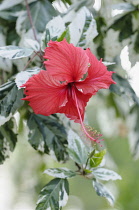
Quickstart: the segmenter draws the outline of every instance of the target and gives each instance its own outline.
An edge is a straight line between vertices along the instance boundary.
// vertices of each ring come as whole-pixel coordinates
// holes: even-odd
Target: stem
[[[30,10],[28,3],[28,0],[25,0],[27,12],[30,23],[34,36],[35,40],[38,41],[36,34],[35,28],[33,22]]]
[[[4,84],[4,72],[1,68],[1,72],[0,73],[1,73],[0,80],[1,80],[0,85]]]
[[[79,108],[76,94],[73,86],[73,91],[75,99],[77,109],[79,116],[81,125],[84,132],[89,139],[95,142],[97,142],[97,140],[90,136],[86,130],[84,125],[83,122]]]
[[[30,63],[34,58],[37,54],[36,52],[32,57],[32,59],[31,57],[25,66],[23,70],[24,72],[25,70],[28,66]]]
[[[88,162],[90,158],[88,158],[86,162],[85,168],[85,170],[88,164]]]

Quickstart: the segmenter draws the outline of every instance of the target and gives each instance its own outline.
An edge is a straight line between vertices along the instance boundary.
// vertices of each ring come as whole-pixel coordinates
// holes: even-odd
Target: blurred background
[[[105,199],[97,196],[92,187],[92,183],[79,176],[69,180],[70,186],[70,194],[68,202],[64,210],[139,210],[139,202],[138,198],[139,192],[139,184],[138,180],[139,168],[138,152],[139,136],[139,111],[138,107],[139,85],[139,6],[139,0],[129,0],[125,1],[119,0],[99,0],[77,1],[79,0],[65,1],[56,0],[54,1],[49,1],[52,5],[61,15],[67,12],[72,7],[78,10],[85,5],[93,16],[96,23],[98,34],[88,45],[98,58],[103,58],[103,61],[109,62],[108,69],[116,72],[114,79],[117,81],[118,88],[111,87],[110,90],[102,90],[89,101],[86,111],[86,115],[88,119],[88,123],[93,127],[102,133],[105,140],[104,146],[107,150],[106,161],[106,167],[110,169],[114,170],[122,176],[122,180],[106,183],[115,196],[116,200],[114,207],[110,207]],[[72,161],[69,161],[65,164],[59,163],[49,156],[35,151],[28,142],[27,132],[23,129],[18,137],[18,141],[14,152],[10,154],[10,158],[6,159],[3,165],[0,165],[0,210],[31,210],[35,209],[35,205],[39,193],[43,186],[52,179],[42,172],[47,168],[52,167],[64,167],[68,166],[74,171],[75,167]],[[0,34],[0,45],[2,46],[15,43],[14,30],[11,34],[10,23],[15,29],[15,21],[18,36],[22,39],[20,24],[22,23],[22,19],[17,20],[17,16],[13,17],[13,12],[20,8],[24,3],[20,0],[18,4],[12,5],[8,7],[8,0],[2,0],[0,7],[0,19],[2,22]],[[16,64],[6,59],[0,59],[0,66],[1,84],[24,67],[27,60],[24,59]],[[5,31],[7,21],[9,29]],[[10,17],[5,13],[10,12]],[[29,1],[30,4],[36,1]],[[8,33],[12,38],[8,38]],[[28,37],[33,35],[26,34]],[[20,42],[21,46],[24,43]]]

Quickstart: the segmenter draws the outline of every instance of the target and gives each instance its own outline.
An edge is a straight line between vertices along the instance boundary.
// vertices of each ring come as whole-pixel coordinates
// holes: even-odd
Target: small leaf
[[[35,68],[26,70],[27,71],[23,71],[17,74],[16,77],[15,82],[19,90],[20,88],[21,90],[21,86],[26,83],[29,78],[35,74],[39,73],[40,69],[41,68],[36,67]]]
[[[94,150],[89,154],[89,158],[92,158],[94,155],[96,151],[96,149],[92,149]]]
[[[37,202],[36,210],[58,210],[62,209],[62,207],[66,205],[68,199],[69,191],[69,185],[67,180],[66,179],[62,179],[56,178],[51,181],[41,190],[38,201]]]
[[[93,167],[91,168],[99,166],[101,163],[105,154],[106,154],[106,150],[103,150],[99,152],[94,154],[95,155],[91,158],[90,159],[90,167]]]
[[[14,126],[14,122],[12,119],[10,120],[4,124],[5,125],[0,126],[0,164],[2,164],[7,157],[8,159],[10,152],[12,152],[13,151],[16,145],[17,139],[17,135],[15,131],[13,130]]]
[[[87,174],[91,174],[93,172],[91,170],[85,169],[84,168],[84,172]]]
[[[107,199],[111,206],[115,205],[114,204],[115,199],[114,199],[113,195],[109,191],[104,185],[94,179],[93,180],[93,186],[98,196],[105,197]]]
[[[93,169],[92,172],[94,176],[98,179],[107,181],[112,180],[117,180],[117,179],[121,180],[122,179],[120,175],[113,171],[108,169],[102,168],[95,168],[97,169]]]
[[[71,159],[72,159],[77,163],[82,165],[86,163],[88,156],[88,152],[87,147],[80,138],[74,131],[70,130],[69,129],[68,136],[68,151]]]
[[[23,48],[16,46],[9,45],[9,46],[0,47],[0,56],[4,58],[13,59],[17,59],[21,58],[28,57],[33,53],[33,50],[32,49],[24,48]]]
[[[70,37],[69,28],[67,28],[61,35],[57,40],[59,42],[63,40],[65,38],[68,43],[70,43]]]
[[[70,178],[77,175],[76,174],[76,173],[66,168],[50,168],[46,170],[43,172],[51,176],[58,178],[64,178],[62,179],[66,178]]]

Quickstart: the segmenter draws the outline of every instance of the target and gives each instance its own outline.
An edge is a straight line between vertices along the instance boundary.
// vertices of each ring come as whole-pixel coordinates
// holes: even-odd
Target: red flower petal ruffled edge
[[[59,108],[63,106],[67,103],[67,87],[63,84],[61,84],[53,79],[48,73],[47,71],[42,70],[37,74],[32,76],[22,87],[25,87],[25,91],[24,92],[26,95],[26,97],[21,100],[26,100],[30,102],[29,104],[32,108],[36,114],[41,114],[45,116],[47,116],[58,112]]]
[[[83,76],[88,70],[89,59],[87,55],[83,49],[79,47],[75,47],[73,44],[69,44],[65,38],[63,41],[59,42],[55,41],[51,41],[47,44],[50,46],[46,48],[44,58],[47,59],[49,59],[44,62],[46,68],[50,75],[51,75],[56,79],[60,81],[63,81],[72,82],[80,80]]]
[[[98,90],[101,89],[107,89],[109,88],[111,84],[116,84],[116,83],[112,78],[112,74],[116,72],[110,71],[108,71],[106,66],[103,64],[101,60],[100,61],[91,53],[90,49],[87,49],[86,52],[89,58],[90,65],[88,69],[88,75],[85,80],[77,82],[76,83],[76,87],[80,89],[82,89],[84,94],[91,93],[89,94],[95,95]]]

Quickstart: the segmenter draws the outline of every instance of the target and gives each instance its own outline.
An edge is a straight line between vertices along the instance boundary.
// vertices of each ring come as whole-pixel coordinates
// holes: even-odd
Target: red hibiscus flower
[[[44,63],[46,70],[42,70],[37,74],[31,77],[22,87],[25,87],[25,91],[26,97],[22,100],[26,100],[30,102],[29,104],[32,108],[36,114],[39,114],[47,116],[56,113],[63,113],[69,118],[77,122],[81,123],[83,129],[86,134],[86,130],[83,124],[84,114],[87,103],[91,96],[96,94],[99,89],[107,89],[111,84],[115,84],[111,77],[113,72],[108,71],[105,65],[100,61],[91,53],[90,49],[84,50],[82,48],[76,47],[64,40],[60,42],[54,41],[49,41],[48,46],[45,50],[44,58],[47,59]]]

